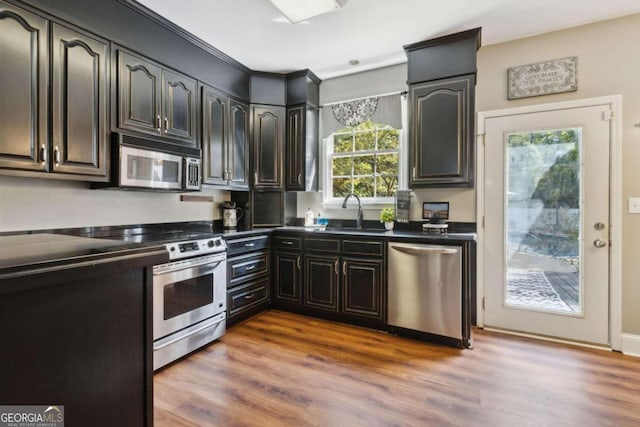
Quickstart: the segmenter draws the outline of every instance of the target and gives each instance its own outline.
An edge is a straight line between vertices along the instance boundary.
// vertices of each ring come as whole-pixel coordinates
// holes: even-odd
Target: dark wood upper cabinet
[[[409,134],[410,188],[433,187],[474,187],[475,99],[476,53],[481,43],[481,28],[469,30],[409,45],[404,47],[408,58],[409,107]]]
[[[286,159],[285,166],[285,181],[286,189],[290,191],[316,191],[318,187],[318,148],[319,136],[318,121],[319,113],[317,108],[309,105],[303,105],[287,109]]]
[[[195,80],[174,71],[163,68],[152,61],[120,49],[118,49],[118,88],[119,92],[118,127],[155,136],[161,136],[173,142],[183,144],[196,145],[196,122],[197,84]]]
[[[41,176],[90,181],[104,181],[108,179],[108,111],[109,45],[106,41],[55,23],[0,1],[0,140],[0,166],[4,174],[32,172],[55,172]],[[49,139],[49,119],[51,119],[51,139]],[[51,94],[51,107],[48,99]]]
[[[230,98],[223,93],[207,86],[202,87],[202,120],[203,178],[203,183],[231,187],[235,189],[248,189],[249,137],[249,106]]]
[[[287,127],[286,138],[286,156],[285,179],[286,189],[290,191],[304,191],[304,185],[303,179],[304,165],[305,121],[305,107],[287,108],[287,118],[286,123]]]
[[[228,177],[229,185],[235,189],[249,189],[249,108],[248,104],[233,99],[229,99],[229,104],[230,126],[228,152],[229,158],[228,163],[228,167],[230,174]]]
[[[252,106],[253,162],[253,188],[258,189],[283,189],[283,182],[284,141],[285,119],[285,108],[272,106]]]
[[[287,105],[285,176],[285,186],[288,191],[318,191],[318,186],[319,108],[319,85],[321,80],[309,70],[302,70],[286,75]]]
[[[47,83],[49,74],[48,50],[48,22],[43,18],[0,1],[0,159],[0,168],[40,171],[48,169],[48,161],[49,145],[47,137],[48,119],[47,109],[48,97]]]
[[[108,137],[107,110],[108,83],[107,64],[109,53],[108,43],[82,34],[57,24],[53,24],[52,37],[52,56],[53,72],[52,76],[53,168],[54,172],[103,176],[107,176],[107,141]]]
[[[218,185],[226,185],[228,177],[228,140],[229,136],[228,127],[229,120],[228,113],[228,97],[222,93],[208,87],[203,87],[202,92],[202,127],[203,173],[203,183]]]
[[[135,55],[118,50],[118,72],[119,98],[118,125],[122,128],[150,134],[162,135],[161,111],[161,71],[160,67]]]
[[[196,145],[196,100],[197,82],[193,79],[175,72],[163,69],[162,74],[163,119],[163,131],[165,136],[182,141],[188,144]]]
[[[411,147],[410,156],[411,176],[410,183],[411,187],[452,186],[473,186],[473,149],[474,145],[473,96],[475,81],[475,75],[468,75],[454,78],[437,80],[411,86],[409,95],[411,108],[410,125],[410,135]]]

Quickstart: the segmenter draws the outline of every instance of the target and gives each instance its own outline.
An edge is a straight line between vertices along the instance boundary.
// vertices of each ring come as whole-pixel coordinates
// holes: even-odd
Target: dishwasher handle
[[[402,246],[397,246],[391,245],[390,247],[395,250],[405,253],[413,255],[430,255],[434,254],[447,255],[454,255],[458,253],[459,249],[439,247]]]

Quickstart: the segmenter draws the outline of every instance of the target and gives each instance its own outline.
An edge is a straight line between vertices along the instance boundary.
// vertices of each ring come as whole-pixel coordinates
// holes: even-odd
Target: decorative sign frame
[[[530,97],[574,91],[578,90],[577,79],[577,69],[578,57],[569,57],[531,64],[512,67],[508,68],[508,100]]]

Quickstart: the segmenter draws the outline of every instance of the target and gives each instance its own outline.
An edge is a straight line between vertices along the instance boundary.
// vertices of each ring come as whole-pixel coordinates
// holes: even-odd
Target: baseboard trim
[[[623,333],[621,338],[622,344],[622,350],[623,354],[631,356],[640,357],[640,335],[626,334]]]
[[[541,335],[527,333],[491,327],[484,327],[483,329],[488,331],[500,333],[534,339],[556,343],[564,344],[593,349],[600,350],[609,351],[613,351],[609,346],[605,346],[593,344],[577,341],[573,341]]]

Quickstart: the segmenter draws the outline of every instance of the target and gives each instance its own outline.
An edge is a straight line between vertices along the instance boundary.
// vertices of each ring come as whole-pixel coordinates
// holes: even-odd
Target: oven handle
[[[225,259],[218,261],[214,261],[210,260],[205,260],[178,266],[174,268],[164,269],[162,265],[154,267],[153,275],[161,275],[171,273],[204,265],[209,266],[213,269],[217,268]]]
[[[221,319],[203,326],[192,331],[186,334],[169,341],[160,345],[153,347],[153,351],[157,351],[175,343],[191,336],[197,333],[214,326],[226,320],[226,318],[221,318]]]

